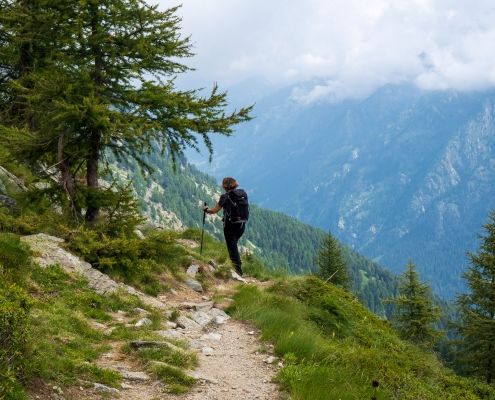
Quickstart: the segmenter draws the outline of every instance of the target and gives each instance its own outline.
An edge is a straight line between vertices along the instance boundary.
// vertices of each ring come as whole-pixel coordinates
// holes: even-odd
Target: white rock
[[[138,321],[135,325],[137,327],[144,326],[148,326],[152,324],[152,321],[150,319],[146,318],[142,318],[142,319]]]
[[[250,335],[254,335],[254,331],[249,331],[248,334]]]
[[[197,304],[195,306],[196,311],[200,311],[207,312],[213,308],[213,303],[212,301],[208,301],[203,303]]]
[[[178,294],[178,292],[173,289],[170,290],[170,291],[173,295],[177,296]]]
[[[218,341],[221,340],[222,335],[221,334],[213,333],[207,333],[209,334],[202,335],[200,339],[201,340],[214,340]]]
[[[173,329],[177,328],[177,324],[174,322],[170,321],[166,321],[165,324],[168,328]]]
[[[153,332],[162,337],[170,339],[182,339],[183,337],[183,335],[177,331],[175,330],[159,330]]]
[[[150,378],[145,373],[141,372],[135,372],[123,371],[121,374],[121,375],[124,379],[140,381],[148,381]]]
[[[214,354],[214,350],[212,348],[208,347],[203,347],[202,349],[202,353],[206,356],[212,356]]]
[[[184,316],[179,316],[179,318],[177,320],[178,325],[180,326],[180,325],[184,326],[185,329],[190,330],[199,330],[203,327],[191,319]]]
[[[275,362],[275,357],[271,356],[270,356],[263,361],[268,364],[273,364],[274,360]]]
[[[227,320],[231,318],[222,310],[216,308],[212,308],[206,312],[211,318],[215,318],[215,317],[219,316]]]
[[[199,267],[198,265],[194,265],[194,264],[190,266],[189,267],[186,272],[187,275],[192,278],[195,278],[196,274],[198,273]]]
[[[192,314],[192,319],[199,324],[199,325],[204,326],[211,322],[212,318],[207,314],[201,311],[197,311]]]
[[[117,389],[109,387],[98,383],[93,383],[95,389],[101,390],[105,392],[117,394],[121,392]]]
[[[228,319],[221,316],[216,316],[214,320],[214,324],[217,325],[223,324],[223,323],[227,322]]]
[[[125,383],[121,383],[121,385],[120,385],[122,389],[132,389],[133,387],[134,386]]]
[[[148,311],[141,308],[135,308],[131,310],[132,312],[140,314],[146,314],[144,315],[151,314]]]
[[[218,381],[213,378],[203,375],[195,371],[184,371],[185,374],[197,380],[203,380],[210,383],[214,384],[218,384]]]

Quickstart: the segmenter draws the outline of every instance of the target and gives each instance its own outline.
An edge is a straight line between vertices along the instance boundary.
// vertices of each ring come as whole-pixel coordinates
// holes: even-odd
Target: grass
[[[434,353],[401,340],[390,325],[365,309],[353,295],[315,278],[289,276],[284,269],[269,272],[253,255],[244,255],[243,268],[246,274],[261,280],[272,279],[275,283],[264,292],[253,285],[240,285],[228,312],[234,317],[248,320],[260,328],[262,340],[273,344],[273,352],[284,364],[276,379],[291,400],[348,399],[438,399],[440,393],[443,399],[495,399],[495,389],[471,379],[460,378],[441,364]],[[26,344],[19,347],[18,372],[10,374],[9,399],[27,400],[23,386],[36,376],[54,386],[78,385],[83,380],[117,387],[121,377],[115,372],[97,367],[95,361],[101,354],[108,351],[111,343],[122,342],[120,352],[138,360],[147,370],[165,383],[168,392],[178,394],[185,392],[195,382],[182,369],[192,369],[197,363],[197,356],[182,350],[176,351],[164,348],[133,351],[129,345],[132,340],[164,340],[152,331],[161,328],[164,316],[161,312],[150,312],[151,325],[138,328],[126,327],[124,323],[113,321],[110,313],[122,311],[135,322],[143,316],[132,311],[136,307],[147,309],[136,297],[120,292],[104,297],[89,290],[84,279],[69,275],[56,265],[44,269],[28,266],[29,251],[20,243],[15,235],[0,234],[0,298],[16,284],[21,305],[24,292],[32,299],[25,326]],[[130,234],[127,238],[111,238],[90,230],[71,230],[66,227],[61,234],[73,238],[68,245],[119,279],[155,296],[170,288],[162,279],[163,275],[175,279],[181,277],[183,268],[189,265],[191,256],[205,264],[211,260],[219,265],[217,277],[230,277],[231,266],[225,245],[205,233],[202,255],[198,247],[192,249],[175,244],[178,238],[199,240],[201,231],[190,229],[181,234],[169,232],[149,233],[147,238],[139,241]],[[9,219],[0,212],[0,228],[16,232],[28,232],[42,225],[36,218]],[[94,328],[93,321],[116,327],[108,335]],[[257,351],[271,353],[271,348],[264,346]],[[380,383],[378,389],[371,386],[374,379]],[[169,340],[181,348],[185,344]],[[204,283],[208,283],[207,277],[202,277]]]
[[[434,353],[401,340],[387,322],[380,319],[367,310],[348,293],[310,277],[280,279],[269,291],[261,291],[255,286],[241,285],[228,311],[232,316],[249,320],[261,329],[261,339],[272,342],[277,356],[284,358],[284,366],[276,378],[283,389],[289,391],[292,400],[307,399],[370,399],[375,395],[374,380],[380,382],[376,394],[376,399],[438,399],[441,392],[442,399],[490,399],[495,397],[495,388],[474,381],[459,377],[441,364]]]

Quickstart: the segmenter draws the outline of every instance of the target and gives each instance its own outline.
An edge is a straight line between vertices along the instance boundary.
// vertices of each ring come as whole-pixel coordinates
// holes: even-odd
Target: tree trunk
[[[81,212],[80,208],[76,205],[75,196],[76,190],[73,178],[70,171],[69,165],[63,153],[65,137],[68,131],[64,131],[59,134],[58,149],[58,162],[59,168],[61,175],[61,181],[62,185],[68,196],[71,204],[71,208],[73,212],[77,221]]]
[[[101,145],[101,133],[94,129],[90,138],[90,150],[87,159],[87,184],[90,191],[90,202],[87,209],[85,218],[87,222],[96,222],[98,219],[99,207],[95,202],[95,192],[98,187],[98,178],[99,160]],[[98,18],[98,6],[96,3],[92,5],[92,14],[91,24],[93,41],[92,48],[94,59],[94,65],[93,80],[96,85],[96,92],[98,93],[104,81],[102,72],[103,70],[103,58],[101,49],[99,47],[97,39],[101,29],[100,22]]]
[[[90,194],[90,203],[87,209],[85,218],[87,222],[96,222],[98,218],[99,210],[99,206],[94,203],[94,193],[98,188],[98,180],[99,156],[101,139],[101,135],[96,130],[91,134],[90,143],[90,152],[87,159],[87,184],[91,191]]]

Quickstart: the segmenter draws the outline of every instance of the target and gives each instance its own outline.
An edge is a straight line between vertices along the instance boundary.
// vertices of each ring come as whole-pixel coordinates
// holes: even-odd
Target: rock
[[[178,292],[173,289],[170,290],[170,291],[174,296],[178,296]]]
[[[201,311],[206,312],[212,309],[213,307],[213,303],[212,301],[208,301],[203,303],[197,304],[195,306],[196,311]]]
[[[207,314],[201,311],[197,311],[192,314],[192,319],[200,325],[202,326],[206,326],[207,324],[211,322],[212,318]]]
[[[187,370],[183,372],[190,377],[197,380],[203,380],[209,383],[216,384],[218,384],[218,381],[213,378],[209,377],[194,371],[189,371]]]
[[[142,372],[135,372],[123,371],[125,372],[121,372],[121,374],[122,378],[130,380],[141,381],[147,381],[150,379],[149,376]]]
[[[196,305],[195,303],[189,302],[182,302],[184,303],[180,303],[178,307],[180,310],[189,309],[194,309]]]
[[[150,319],[146,318],[142,318],[134,325],[137,327],[144,326],[148,326],[152,324],[152,321]]]
[[[184,282],[186,286],[197,292],[203,292],[203,289],[200,283],[195,280],[189,279],[191,280],[187,280]]]
[[[151,348],[162,347],[166,347],[174,351],[182,351],[182,349],[168,342],[145,341],[132,341],[131,340],[130,345],[133,349]]]
[[[133,386],[125,383],[121,383],[120,385],[122,389],[133,389]]]
[[[206,312],[211,318],[215,318],[215,317],[219,316],[225,319],[226,320],[230,319],[230,316],[227,314],[222,310],[216,308],[212,308]]]
[[[221,340],[222,335],[221,334],[213,333],[207,333],[209,334],[202,335],[200,339],[203,340],[214,340],[218,341]]]
[[[119,394],[120,392],[118,389],[112,388],[109,387],[98,383],[93,383],[93,385],[95,389],[103,391],[109,393]]]
[[[214,352],[214,350],[212,348],[208,347],[203,347],[201,350],[204,355],[207,356],[213,356]]]
[[[247,283],[247,281],[243,278],[236,272],[233,270],[229,271],[231,272],[232,278],[242,282]]]
[[[275,360],[275,358],[276,357],[270,356],[263,361],[268,364],[273,364]]]
[[[196,274],[198,273],[199,267],[198,265],[193,264],[189,266],[186,272],[187,275],[192,278],[195,278]]]
[[[248,334],[250,335],[254,335],[254,331],[249,331]]]
[[[14,199],[10,197],[4,195],[0,195],[0,206],[15,214],[19,213],[19,206],[17,200]]]
[[[140,240],[141,239],[145,239],[145,237],[143,233],[138,229],[134,229],[136,230],[134,231]]]
[[[159,330],[153,332],[162,337],[170,339],[182,339],[183,337],[183,335],[177,331],[173,330]]]
[[[127,285],[123,284],[119,284],[106,275],[95,269],[88,263],[82,260],[61,248],[60,245],[65,240],[41,233],[39,234],[22,237],[21,240],[30,246],[31,249],[40,255],[34,259],[41,267],[45,267],[55,264],[59,264],[67,273],[77,273],[87,278],[89,288],[101,294],[107,294],[118,291],[120,289],[138,297],[142,302],[154,308],[166,308],[163,303],[150,296],[146,295]]]
[[[92,321],[92,323],[95,327],[100,328],[106,328],[106,325],[100,323],[95,321]]]
[[[130,311],[138,314],[144,314],[146,315],[151,313],[149,312],[148,311],[141,308],[135,308]]]
[[[222,324],[228,321],[227,320],[227,319],[221,316],[216,316],[214,319],[214,324],[215,326],[218,325]]]
[[[21,180],[11,173],[4,168],[0,166],[0,180],[2,181],[2,185],[7,182],[9,186],[13,187],[16,190],[24,191],[27,189],[23,182]]]
[[[204,343],[200,341],[195,339],[191,339],[189,342],[189,348],[192,349],[200,349],[204,347],[205,347],[205,345]]]
[[[165,326],[171,329],[176,329],[177,327],[177,323],[170,321],[166,321],[165,324]]]
[[[212,260],[211,259],[208,263],[208,265],[214,268],[214,270],[217,266],[216,263]]]

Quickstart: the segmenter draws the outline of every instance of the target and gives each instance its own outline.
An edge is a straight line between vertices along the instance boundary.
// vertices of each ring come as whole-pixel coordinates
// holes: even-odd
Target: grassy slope
[[[282,385],[291,395],[291,399],[325,400],[332,399],[369,399],[374,396],[378,399],[466,399],[495,398],[494,388],[458,376],[443,366],[432,352],[400,339],[390,325],[367,310],[350,294],[312,278],[300,277],[280,280],[264,293],[254,286],[241,286],[229,311],[236,317],[247,319],[261,328],[263,339],[274,342],[277,354],[284,359],[285,365],[278,377]],[[380,387],[375,390],[372,385],[373,380],[378,381]]]

